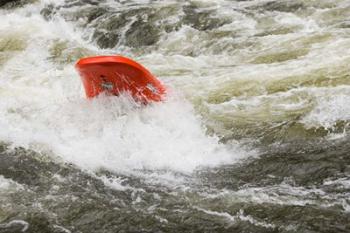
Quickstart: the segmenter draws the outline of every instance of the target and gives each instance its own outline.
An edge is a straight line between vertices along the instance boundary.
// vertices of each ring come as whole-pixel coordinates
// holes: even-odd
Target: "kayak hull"
[[[161,101],[165,93],[165,88],[161,82],[156,78],[144,67],[131,59],[121,56],[97,56],[93,57],[81,58],[76,64],[75,67],[79,73],[84,87],[87,98],[92,98],[97,96],[102,93],[105,93],[109,95],[118,95],[124,92],[130,93],[136,101],[140,101],[146,103],[154,101]]]

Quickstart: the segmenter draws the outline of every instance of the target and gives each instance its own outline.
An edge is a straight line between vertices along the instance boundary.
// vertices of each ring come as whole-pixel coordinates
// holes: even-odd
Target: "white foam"
[[[237,222],[236,216],[234,216],[226,212],[220,212],[208,210],[198,207],[196,207],[196,209],[210,215],[221,217],[228,220],[228,221],[232,223],[230,224]]]
[[[136,169],[173,169],[184,172],[193,170],[198,166],[213,166],[227,162],[233,162],[242,153],[233,151],[229,152],[226,148],[218,143],[216,138],[208,137],[202,127],[191,106],[183,100],[176,100],[145,107],[139,107],[126,96],[118,98],[114,97],[102,97],[92,101],[88,101],[82,98],[61,103],[54,103],[38,110],[34,107],[24,106],[18,108],[26,111],[5,112],[13,105],[2,106],[2,117],[0,121],[3,130],[0,134],[3,140],[8,140],[16,142],[22,145],[30,145],[34,143],[45,144],[57,154],[66,160],[88,169],[96,169],[103,168],[114,171]],[[41,106],[43,101],[38,98],[37,106]]]
[[[29,227],[29,223],[25,221],[21,220],[13,220],[8,223],[0,224],[0,229],[5,229],[13,226],[14,225],[22,225],[22,227],[21,232],[25,232],[27,231]]]
[[[331,185],[335,184],[336,185],[340,185],[346,189],[350,189],[350,177],[344,177],[346,178],[341,178],[334,180],[328,180],[324,181],[324,185]]]
[[[0,140],[6,140],[18,145],[39,148],[50,151],[65,161],[74,163],[86,169],[96,170],[101,168],[119,172],[134,171],[138,169],[167,169],[185,172],[190,172],[201,166],[215,166],[226,163],[233,163],[239,158],[247,156],[246,152],[240,149],[238,144],[234,144],[230,149],[219,143],[217,138],[207,136],[201,120],[193,110],[191,104],[181,97],[174,97],[171,93],[168,102],[141,108],[126,96],[118,98],[100,98],[93,101],[84,100],[81,84],[72,64],[58,68],[49,59],[48,48],[54,39],[67,40],[81,47],[105,53],[83,39],[84,29],[80,29],[62,19],[59,15],[49,22],[45,21],[39,14],[41,7],[45,4],[54,3],[50,0],[45,1],[9,12],[1,11],[0,31],[19,32],[28,38],[28,46],[26,50],[6,62],[0,71],[0,98],[6,100],[0,102]],[[206,47],[202,40],[211,39],[205,31],[198,35],[198,31],[188,26],[184,26],[172,33],[169,41],[165,41],[166,35],[160,41],[158,50],[139,59],[150,68],[155,68],[167,82],[187,90],[191,90],[193,95],[199,95],[203,89],[215,89],[217,85],[235,79],[266,80],[283,77],[287,74],[294,75],[306,73],[316,68],[338,64],[339,59],[348,59],[346,51],[348,40],[339,40],[338,44],[325,46],[314,52],[307,58],[276,65],[241,64],[249,50],[260,50],[254,47],[250,47],[232,57],[224,53],[214,57],[210,54],[193,57],[178,55],[169,56],[165,53],[179,54],[185,50],[197,49],[200,55]],[[320,99],[319,105],[324,118],[317,114],[317,109],[303,119],[306,124],[319,124],[328,126],[339,120],[348,119],[349,108],[341,109],[348,100],[346,94],[343,98],[339,96],[332,101]],[[237,20],[220,28],[217,32],[236,31],[240,41],[260,31],[256,29],[257,21],[246,14],[235,11],[231,17]],[[296,24],[315,29],[312,22],[304,21],[297,17],[289,18],[287,14],[282,14],[279,19],[281,24]],[[282,39],[268,37],[261,39],[262,45],[275,46],[275,42],[286,42],[298,35],[287,35]],[[277,102],[277,108],[293,110],[303,107],[304,102],[283,103]],[[179,80],[173,77],[166,79],[167,74],[174,69],[187,71]],[[218,15],[230,16],[228,10],[218,9]],[[234,38],[230,35],[222,39],[233,43]],[[335,51],[330,58],[323,59],[330,50]],[[243,99],[239,104],[249,106]],[[250,3],[233,3],[237,6]],[[254,109],[254,102],[249,105]],[[217,1],[220,5],[224,1]],[[163,55],[163,46],[166,51]]]
[[[129,96],[125,95],[121,97],[102,97],[92,101],[86,100],[83,96],[83,89],[78,76],[71,63],[59,69],[49,59],[48,46],[56,39],[72,41],[83,47],[91,46],[82,40],[81,31],[76,30],[70,25],[58,17],[48,22],[38,15],[39,6],[29,8],[7,13],[0,25],[0,30],[12,31],[11,24],[20,25],[16,30],[28,37],[28,47],[22,52],[5,63],[0,74],[1,87],[0,92],[0,98],[7,100],[0,102],[0,141],[9,141],[16,145],[25,146],[52,152],[67,162],[71,162],[83,168],[91,170],[106,169],[117,172],[128,172],[140,169],[167,169],[185,172],[190,172],[201,166],[214,166],[225,163],[230,163],[247,154],[236,145],[228,149],[223,145],[219,144],[217,138],[207,136],[201,120],[194,111],[190,103],[181,97],[175,97],[170,93],[166,102],[143,107],[133,102]],[[33,14],[26,15],[24,11],[29,11]],[[95,49],[92,45],[89,49]]]
[[[203,198],[215,200],[218,198],[228,203],[241,203],[239,202],[247,203],[272,204],[288,206],[299,206],[316,205],[328,208],[336,206],[342,206],[344,211],[348,213],[350,206],[347,202],[350,194],[341,192],[337,193],[328,193],[319,188],[307,188],[299,186],[293,186],[283,182],[283,183],[276,185],[261,187],[247,187],[236,191],[228,190],[212,190],[208,193],[202,193]],[[330,185],[335,184],[347,188],[349,183],[347,178],[342,178],[342,179],[331,181],[325,181],[323,185]]]
[[[126,190],[131,188],[128,186],[123,185],[124,179],[119,177],[115,178],[109,178],[105,176],[102,176],[98,178],[107,186],[112,188],[113,189],[121,191],[125,191]]]
[[[313,110],[304,117],[301,121],[305,126],[309,128],[314,127],[323,127],[327,129],[333,128],[338,121],[350,121],[350,108],[349,104],[350,98],[350,91],[348,87],[341,87],[339,88],[325,89],[316,94],[316,102],[317,104]]]
[[[10,179],[5,178],[4,176],[0,175],[0,193],[2,192],[15,191],[21,189],[23,189],[23,186],[14,181]]]
[[[6,180],[3,176],[0,176],[0,190],[3,190],[9,188],[10,184],[10,182],[7,178]]]
[[[238,221],[245,221],[257,226],[260,226],[266,228],[271,228],[273,229],[277,227],[273,224],[268,223],[254,219],[253,217],[249,215],[245,215],[243,210],[240,210],[237,214],[233,215],[230,214],[226,212],[219,212],[205,209],[198,207],[196,207],[194,208],[205,213],[209,215],[211,215],[223,218],[224,219],[226,219],[230,226],[231,225],[232,225]]]

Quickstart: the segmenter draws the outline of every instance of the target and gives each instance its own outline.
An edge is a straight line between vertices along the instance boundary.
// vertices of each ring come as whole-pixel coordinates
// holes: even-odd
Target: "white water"
[[[250,64],[251,60],[258,56],[294,48],[289,42],[295,40],[296,48],[304,40],[303,36],[322,34],[325,29],[323,10],[315,10],[313,17],[303,17],[289,13],[272,13],[257,19],[249,18],[238,11],[230,15],[225,7],[217,8],[222,17],[232,17],[234,23],[224,25],[218,32],[233,32],[237,37],[222,37],[212,45],[204,43],[211,40],[211,33],[201,32],[187,26],[162,37],[157,49],[151,53],[135,58],[144,64],[169,86],[171,91],[166,102],[145,107],[140,107],[127,97],[113,98],[102,97],[93,101],[85,100],[80,80],[72,64],[57,65],[51,58],[50,49],[56,41],[68,41],[71,49],[83,48],[94,54],[110,54],[123,52],[122,47],[115,50],[101,50],[84,39],[89,30],[77,27],[57,16],[51,21],[45,21],[39,13],[43,5],[53,1],[42,2],[12,11],[1,10],[0,32],[26,41],[26,49],[14,52],[1,68],[0,79],[0,140],[41,151],[49,152],[67,162],[71,162],[86,169],[97,170],[102,168],[118,172],[129,172],[136,169],[167,169],[185,172],[190,172],[200,166],[215,166],[234,162],[251,154],[241,149],[237,142],[229,147],[218,143],[218,139],[207,135],[202,120],[194,111],[192,106],[182,95],[205,96],[209,92],[232,81],[248,80],[262,87],[252,98],[235,99],[213,108],[221,112],[234,114],[243,109],[257,109],[268,100],[270,114],[263,117],[275,117],[276,109],[282,113],[297,109],[303,109],[311,104],[303,100],[297,101],[282,96],[300,92],[297,88],[282,94],[266,95],[265,83],[282,81],[286,75],[302,75],[324,67],[343,66],[349,58],[349,39],[345,37],[333,39],[333,44],[326,40],[309,46],[310,53],[298,59],[272,64]],[[317,100],[311,111],[300,120],[307,127],[332,127],[339,120],[349,120],[349,109],[343,106],[349,98],[348,86],[333,88],[301,88],[300,94],[306,92],[309,97]],[[299,28],[297,32],[284,35],[274,35],[257,38],[254,45],[238,49],[226,46],[242,43],[251,36],[265,30],[264,17],[271,17],[276,25]],[[257,4],[253,1],[246,3],[232,3],[235,8]],[[231,5],[226,1],[215,1],[211,7]],[[196,57],[184,56],[190,51],[200,55]],[[225,52],[215,55],[218,49]]]
[[[246,155],[245,151],[239,149],[239,145],[228,148],[218,143],[218,138],[207,136],[201,120],[195,113],[190,103],[176,93],[169,92],[168,100],[164,103],[155,104],[145,107],[140,107],[127,96],[117,97],[109,97],[103,96],[93,101],[89,101],[85,99],[78,75],[71,64],[58,68],[49,59],[49,46],[54,39],[67,40],[71,41],[79,46],[86,46],[85,42],[79,38],[79,32],[74,32],[71,26],[60,20],[47,22],[38,15],[38,6],[29,6],[12,12],[0,12],[3,20],[0,25],[0,31],[15,32],[27,39],[28,43],[26,49],[18,53],[3,66],[0,75],[1,88],[0,93],[0,141],[6,141],[11,143],[15,146],[22,146],[40,151],[48,152],[66,162],[71,162],[82,168],[92,170],[105,169],[116,172],[130,172],[136,169],[167,169],[185,172],[190,172],[200,166],[214,166],[225,163],[231,163]],[[90,48],[99,51],[91,45]]]
[[[208,125],[221,136],[232,132],[241,121],[263,135],[264,128],[255,123],[280,124],[293,120],[311,131],[323,128],[331,131],[340,122],[350,122],[348,68],[350,57],[350,43],[349,30],[328,26],[327,14],[337,18],[336,10],[348,7],[348,0],[338,4],[323,0],[305,4],[318,4],[309,15],[272,11],[261,13],[255,11],[252,17],[244,13],[244,6],[254,6],[264,1],[251,1],[237,2],[221,0],[200,2],[210,8],[217,8],[219,16],[235,18],[233,22],[213,31],[200,31],[184,24],[179,30],[163,35],[157,44],[146,52],[132,53],[132,49],[123,47],[107,50],[98,49],[89,39],[92,29],[75,26],[83,24],[83,18],[77,22],[67,22],[57,14],[52,21],[45,21],[39,13],[43,5],[49,3],[64,5],[63,1],[46,0],[17,10],[0,11],[0,142],[9,142],[13,147],[20,146],[41,152],[64,163],[72,163],[101,181],[110,188],[129,194],[132,201],[130,209],[141,207],[140,215],[148,213],[166,225],[174,220],[159,213],[170,204],[185,202],[185,206],[173,210],[181,212],[196,209],[206,215],[198,221],[211,219],[215,222],[223,221],[227,227],[241,222],[270,229],[300,230],[297,225],[304,222],[288,218],[295,215],[290,207],[306,207],[298,209],[327,210],[349,213],[349,177],[331,177],[318,186],[318,173],[311,169],[310,174],[315,174],[315,184],[296,185],[291,177],[286,177],[284,183],[268,184],[278,166],[268,161],[261,173],[256,169],[248,167],[242,178],[229,166],[202,177],[187,175],[199,168],[233,164],[257,153],[249,149],[242,148],[241,143],[233,140],[222,145],[216,136],[209,136],[204,125]],[[63,61],[76,49],[82,49],[89,54],[109,54],[120,53],[130,56],[145,65],[170,88],[166,102],[140,106],[127,95],[116,97],[103,96],[91,101],[85,100],[82,85],[72,63]],[[17,195],[23,198],[28,206],[27,213],[34,211],[30,207],[33,197],[35,210],[67,199],[69,205],[76,200],[76,193],[61,191],[71,181],[60,175],[46,176],[45,169],[37,173],[58,184],[50,186],[48,197],[45,183],[40,181],[39,189],[23,178],[4,172],[5,178],[0,175],[0,193],[3,197],[3,206],[23,206],[13,201]],[[306,54],[287,61],[259,63],[255,59],[265,55],[301,49],[310,50]],[[11,51],[3,64],[2,58],[1,41],[8,37],[23,43],[17,51]],[[259,219],[263,205],[279,208],[284,206],[286,216]],[[290,33],[262,36],[255,35],[281,26],[294,29]],[[59,42],[67,42],[67,48],[56,61],[51,50]],[[326,139],[332,140],[345,139],[348,134],[344,126],[344,132],[326,135]],[[320,173],[329,171],[333,174],[337,167],[320,164]],[[214,92],[214,98],[226,93],[230,98],[216,102],[209,100]],[[257,214],[243,212],[240,208],[250,208],[250,204],[257,207]],[[111,176],[97,173],[101,168],[117,174]],[[315,216],[315,221],[329,217],[323,212]],[[10,227],[14,224],[27,224],[16,220],[1,227]],[[107,1],[110,6],[121,7],[119,3]],[[134,175],[141,177],[141,184],[133,180]],[[221,134],[220,124],[228,124]],[[311,154],[310,161],[320,159],[315,155]],[[70,232],[63,227],[53,225],[59,230]],[[232,13],[230,6],[242,10]],[[198,183],[191,183],[193,177],[198,177]],[[75,182],[79,185],[85,182],[84,178]],[[297,174],[298,170],[280,174]],[[254,161],[265,166],[263,159]],[[291,164],[297,163],[291,153]],[[92,195],[105,197],[99,191]],[[194,108],[204,108],[198,110],[202,116],[195,112]],[[170,197],[162,194],[169,191]],[[250,171],[257,175],[253,178]],[[137,1],[147,3],[151,1]]]

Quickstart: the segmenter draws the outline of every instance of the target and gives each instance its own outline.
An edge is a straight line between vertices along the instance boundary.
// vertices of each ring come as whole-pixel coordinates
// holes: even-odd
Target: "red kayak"
[[[153,76],[148,70],[138,63],[128,58],[121,56],[98,56],[94,57],[89,57],[80,59],[75,66],[79,73],[84,86],[87,98],[92,98],[103,92],[113,95],[118,95],[124,92],[129,92],[134,98],[137,101],[148,103],[152,101],[161,101],[165,93],[165,88],[160,81]]]

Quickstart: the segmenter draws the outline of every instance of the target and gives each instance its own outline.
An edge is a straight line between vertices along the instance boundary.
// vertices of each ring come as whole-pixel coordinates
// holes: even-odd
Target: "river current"
[[[252,232],[315,233],[350,232],[350,0],[198,0],[194,1],[150,0],[55,0],[29,1],[19,0],[8,3],[0,2],[0,233],[36,233],[177,232]],[[118,97],[100,96],[93,100],[87,100],[74,64],[82,56],[119,54],[133,58],[145,66],[166,85],[168,90],[165,102],[143,106],[137,103],[127,94]]]

